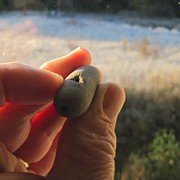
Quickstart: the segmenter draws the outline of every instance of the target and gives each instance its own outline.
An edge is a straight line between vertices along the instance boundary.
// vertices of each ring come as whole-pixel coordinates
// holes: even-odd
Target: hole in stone
[[[61,108],[63,113],[67,113],[68,112],[68,108],[66,106],[62,106]]]
[[[78,82],[80,81],[79,76],[74,76],[72,79],[73,81]]]

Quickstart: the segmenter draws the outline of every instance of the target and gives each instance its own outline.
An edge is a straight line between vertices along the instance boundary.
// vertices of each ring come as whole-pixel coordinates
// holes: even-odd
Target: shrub
[[[45,8],[45,7],[44,3],[40,0],[30,0],[26,1],[18,0],[13,0],[12,3],[13,8],[18,10],[22,9],[20,10],[24,9],[22,10],[27,9],[40,10]]]
[[[124,180],[133,180],[137,179],[137,180],[141,179],[144,180],[170,180],[170,179],[174,180],[178,180],[180,175],[180,143],[176,140],[175,136],[172,131],[168,131],[164,129],[163,130],[159,130],[156,134],[153,140],[150,144],[148,150],[149,152],[146,154],[139,154],[141,153],[136,154],[132,153],[128,159],[128,160],[122,171],[121,175],[121,179]]]
[[[8,10],[12,9],[12,2],[11,4],[10,0],[0,0],[0,10],[7,10],[10,9]]]
[[[116,169],[121,169],[126,162],[130,154],[134,152],[134,153],[139,152],[144,153],[148,152],[149,143],[153,140],[154,136],[159,130],[164,128],[173,130],[178,141],[180,138],[180,133],[179,135],[180,129],[179,123],[180,115],[180,110],[179,112],[180,102],[179,97],[173,95],[169,92],[160,92],[156,94],[144,93],[138,93],[132,90],[128,92],[126,89],[126,101],[123,109],[118,118],[117,123],[116,129],[117,139],[116,165]]]
[[[151,179],[154,180],[160,179],[169,180],[169,179],[178,180],[180,176],[180,143],[176,141],[176,140],[175,136],[172,131],[162,130],[160,130],[156,135],[152,142],[152,143],[149,148],[150,152],[148,154],[146,158],[146,164],[149,170],[149,174]]]
[[[177,7],[178,5],[176,0],[169,0],[165,1],[161,0],[132,0],[131,3],[131,7],[136,10],[141,12],[142,13],[148,16],[155,16],[168,17],[172,17],[178,14],[178,10]]]

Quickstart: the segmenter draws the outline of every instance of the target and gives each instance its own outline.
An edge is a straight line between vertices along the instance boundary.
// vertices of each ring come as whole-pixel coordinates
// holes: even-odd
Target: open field
[[[62,15],[58,17],[52,17],[42,14],[32,13],[25,15],[18,13],[11,13],[9,14],[1,14],[0,17],[0,62],[4,62],[15,61],[38,67],[44,62],[53,58],[64,55],[76,47],[79,46],[86,48],[91,52],[93,60],[93,64],[99,66],[103,72],[106,80],[111,81],[121,82],[125,87],[130,88],[144,89],[148,90],[155,86],[164,86],[168,87],[170,82],[174,84],[178,77],[180,58],[180,31],[176,28],[169,30],[167,28],[161,27],[152,28],[150,24],[148,27],[143,27],[136,25],[132,25],[125,23],[120,19],[112,17],[108,19],[107,16],[91,16],[80,14],[74,16],[68,15]]]
[[[179,110],[180,106],[180,33],[179,26],[171,20],[167,21],[155,20],[150,20],[149,23],[142,19],[125,18],[116,16],[111,16],[80,14],[61,14],[57,17],[48,16],[47,14],[35,13],[27,13],[26,15],[15,12],[7,14],[0,14],[0,63],[14,61],[37,67],[48,60],[64,55],[78,46],[88,49],[92,53],[93,65],[97,66],[102,70],[104,77],[104,81],[113,81],[121,84],[125,87],[127,94],[127,101],[117,126],[118,143],[117,156],[117,167],[119,170],[123,163],[132,152],[136,152],[150,143],[158,129],[164,128],[173,130],[178,140],[180,139],[178,131],[180,130],[179,124],[180,116]],[[180,22],[176,18],[175,22]]]

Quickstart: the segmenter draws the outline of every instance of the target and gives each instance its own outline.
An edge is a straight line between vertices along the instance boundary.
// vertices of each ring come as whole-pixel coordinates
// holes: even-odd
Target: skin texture
[[[56,107],[57,112],[64,116],[69,118],[73,118],[82,115],[89,107],[92,101],[96,91],[98,85],[100,81],[100,76],[99,72],[95,67],[91,66],[82,66],[74,71],[67,77],[62,86],[61,86],[56,94],[54,101],[55,109]]]
[[[20,168],[19,173],[0,173],[0,179],[22,179],[74,179],[113,179],[114,173],[114,160],[116,143],[116,139],[114,131],[117,116],[125,100],[125,95],[122,88],[113,83],[100,84],[89,108],[85,113],[72,121],[70,121],[56,112],[52,103],[56,92],[63,83],[63,79],[69,74],[79,67],[86,65],[90,65],[91,58],[89,53],[85,49],[78,48],[73,52],[63,57],[47,62],[39,69],[33,68],[18,64],[6,64],[0,65],[0,100],[1,104],[0,111],[0,140],[8,152],[4,153],[4,158],[9,152],[11,157],[16,161],[19,156],[30,164],[29,168],[24,170]],[[27,170],[30,173],[22,173]],[[33,87],[30,92],[28,88]],[[42,92],[48,93],[44,96]],[[0,150],[4,149],[0,145]],[[38,86],[33,86],[35,83]],[[46,177],[40,177],[46,175]],[[17,79],[15,84],[15,79]]]

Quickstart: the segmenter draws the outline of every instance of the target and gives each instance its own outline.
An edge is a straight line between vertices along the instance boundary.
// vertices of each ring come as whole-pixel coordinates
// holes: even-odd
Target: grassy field
[[[139,21],[145,22],[144,18],[136,21],[130,18],[123,19],[116,17],[108,17],[84,15],[73,16],[69,15],[63,15],[59,17],[49,17],[43,14],[34,14],[25,15],[18,13],[11,14],[0,14],[0,62],[7,62],[14,61],[37,67],[48,60],[64,55],[78,46],[86,48],[91,52],[94,65],[98,66],[102,70],[105,82],[112,81],[121,84],[125,89],[127,96],[127,101],[118,119],[116,131],[118,138],[116,164],[116,169],[118,173],[123,169],[129,157],[133,153],[143,155],[147,154],[149,145],[152,141],[156,133],[161,129],[172,130],[178,142],[180,138],[179,132],[180,132],[180,70],[180,31],[170,20],[163,23],[159,20],[160,27],[157,19],[149,23],[156,23],[156,28],[146,22],[141,27]]]

